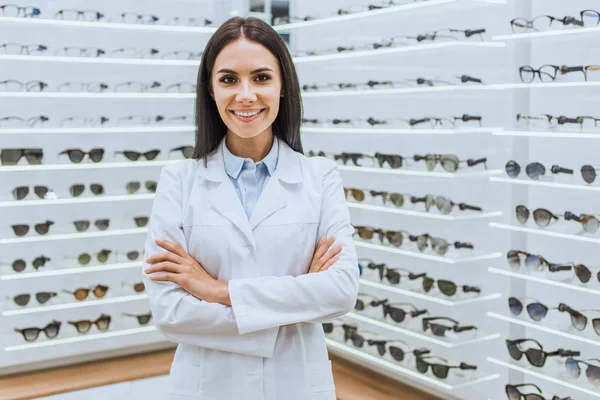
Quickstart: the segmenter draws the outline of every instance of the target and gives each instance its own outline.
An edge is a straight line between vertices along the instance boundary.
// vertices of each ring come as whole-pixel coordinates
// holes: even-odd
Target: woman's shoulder
[[[325,157],[319,156],[314,156],[310,157],[297,152],[298,157],[303,168],[309,171],[313,174],[317,176],[322,176],[326,175],[333,170],[338,168],[338,164],[335,162]]]
[[[161,176],[166,176],[171,178],[170,180],[174,181],[174,183],[184,182],[188,180],[194,176],[199,167],[203,167],[203,164],[201,164],[201,160],[191,159],[184,160],[180,160],[170,163],[166,165],[162,168]]]

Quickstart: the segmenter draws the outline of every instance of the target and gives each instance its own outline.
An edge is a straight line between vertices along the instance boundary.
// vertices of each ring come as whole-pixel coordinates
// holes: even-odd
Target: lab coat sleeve
[[[358,292],[359,280],[358,262],[353,238],[354,228],[351,224],[340,175],[336,164],[325,159],[327,171],[322,180],[322,203],[317,238],[335,236],[336,242],[332,247],[338,244],[343,246],[339,260],[326,271],[296,276],[242,278],[229,281],[230,297],[239,332],[244,334],[283,325],[305,322],[317,323],[333,319],[352,310],[355,304]]]
[[[174,282],[151,281],[143,271],[143,280],[145,284],[151,310],[156,328],[170,341],[228,352],[271,358],[279,328],[274,327],[243,335],[239,335],[233,311],[229,306],[203,301],[191,295]],[[146,240],[144,260],[158,253],[166,252],[154,242],[160,239],[171,241],[180,245],[188,252],[185,237],[181,228],[182,202],[182,182],[181,173],[172,165],[162,169],[150,219],[148,235]],[[143,262],[144,269],[151,265]]]

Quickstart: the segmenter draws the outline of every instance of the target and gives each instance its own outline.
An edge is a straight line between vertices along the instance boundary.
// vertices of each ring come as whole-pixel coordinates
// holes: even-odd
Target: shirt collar
[[[224,140],[223,149],[223,154],[226,172],[234,179],[238,178],[244,165],[245,158],[239,157],[231,153],[227,147],[225,138]],[[274,174],[277,164],[279,152],[278,139],[274,136],[272,147],[270,151],[260,162],[264,163],[270,176]]]

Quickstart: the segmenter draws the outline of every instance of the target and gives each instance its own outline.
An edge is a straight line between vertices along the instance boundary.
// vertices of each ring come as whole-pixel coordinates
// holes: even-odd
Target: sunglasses
[[[44,304],[50,300],[53,297],[57,296],[57,293],[53,292],[39,292],[34,295],[39,304]],[[20,306],[26,306],[29,302],[31,298],[31,294],[21,294],[13,297],[14,303]]]
[[[580,364],[587,366],[585,374],[588,380],[592,385],[596,387],[600,387],[600,366],[593,365],[585,361],[568,358],[565,364],[567,372],[572,379],[578,379],[581,374],[581,369]],[[600,362],[600,360],[596,359],[591,359],[588,361]]]
[[[583,165],[580,170],[582,177],[582,178],[586,183],[590,184],[594,182],[597,176],[597,172],[599,169],[594,167],[591,165]]]
[[[122,313],[121,316],[132,317],[137,319],[139,324],[140,325],[144,325],[148,324],[151,319],[152,315],[151,313],[137,315],[133,314],[126,313]]]
[[[7,128],[20,128],[29,127],[31,128],[36,127],[40,127],[50,119],[46,116],[41,115],[34,117],[27,118],[23,118],[16,116],[9,116],[0,118],[0,127]]]
[[[91,329],[92,325],[96,325],[99,331],[103,331],[107,330],[111,321],[111,317],[102,313],[99,318],[94,321],[90,320],[68,321],[69,325],[74,325],[79,333],[87,333]]]
[[[389,349],[390,354],[395,361],[401,362],[405,359],[406,355],[406,351],[398,346],[392,345],[396,343],[401,343],[408,347],[407,343],[401,340],[383,340],[367,339],[367,344],[370,346],[376,346],[378,354],[383,357]],[[417,349],[409,351],[409,353],[417,357],[423,355],[428,354],[432,351],[422,348],[424,349]],[[389,342],[393,344],[388,346],[387,346]]]
[[[437,208],[439,212],[445,215],[448,214],[457,206],[459,210],[463,211],[468,210],[473,211],[477,211],[481,212],[482,208],[475,206],[470,205],[463,203],[455,203],[447,197],[430,195],[429,194],[425,196],[420,198],[412,196],[410,200],[413,204],[421,202],[425,203],[425,208],[428,213],[433,206]]]
[[[402,245],[403,239],[402,232],[398,231],[388,231],[368,226],[354,226],[355,230],[354,234],[358,234],[361,239],[372,240],[376,232],[377,233],[381,242],[383,243],[385,237],[389,242],[393,245],[398,247]]]
[[[143,282],[137,282],[133,284],[122,282],[122,286],[127,286],[132,288],[136,293],[140,293],[145,291],[145,286]]]
[[[47,234],[51,225],[55,223],[52,221],[45,221],[47,222],[35,224],[34,227],[35,230],[38,234],[43,235]],[[19,224],[17,225],[12,225],[12,228],[16,236],[22,236],[26,235],[29,231],[31,225],[25,224]]]
[[[78,233],[79,232],[84,232],[88,230],[91,224],[91,220],[76,220],[78,221],[73,221],[75,227]],[[108,229],[110,223],[109,219],[101,219],[94,221],[93,225],[98,229],[102,231]]]
[[[44,256],[40,256],[40,257],[35,258],[32,263],[32,266],[37,270],[40,268],[45,266],[46,262],[51,261],[51,259]],[[26,261],[22,259],[16,259],[12,264],[12,269],[16,272],[22,272],[26,267]]]
[[[143,153],[129,150],[123,151],[116,151],[115,154],[122,154],[128,159],[131,161],[136,161],[141,157],[145,158],[147,161],[151,161],[155,159],[161,151],[159,149],[155,149]]]
[[[399,284],[402,276],[406,276],[411,280],[417,279],[419,276],[412,273],[406,270],[399,268],[389,268],[385,263],[377,264],[371,260],[367,259],[359,259],[359,265],[364,268],[365,265],[369,269],[374,270],[378,270],[380,280],[383,281],[384,277],[388,280],[390,284]],[[406,273],[405,275],[398,271],[402,271]]]
[[[324,330],[324,333],[328,334],[333,332],[333,329],[337,327],[341,327],[346,331],[352,329],[357,331],[358,327],[353,325],[343,324],[338,324],[330,322],[328,323],[322,323],[322,326]]]
[[[516,361],[522,360],[521,359],[524,354],[531,365],[537,367],[543,367],[545,364],[548,357],[558,356],[563,357],[571,357],[580,355],[580,351],[571,351],[562,349],[552,352],[545,352],[542,345],[534,339],[524,339],[510,340],[506,339],[506,344],[509,354]],[[530,348],[524,351],[521,345],[522,343],[532,342],[536,344],[539,348]]]
[[[586,267],[580,264],[574,267],[575,266],[564,264],[558,264],[550,262],[540,255],[534,255],[526,252],[515,250],[511,250],[507,252],[507,259],[511,268],[516,271],[524,264],[530,271],[541,271],[543,266],[549,268],[547,269],[551,272],[567,271],[575,268],[577,273],[578,274],[577,270],[583,268],[587,269]],[[587,282],[591,277],[591,272],[587,270],[588,275],[587,280],[582,282]],[[583,275],[580,279],[585,279],[584,271],[579,272]],[[524,260],[520,257],[524,255]]]
[[[539,208],[533,211],[533,219],[536,224],[537,225],[542,228],[545,228],[549,226],[551,222],[559,220],[562,215],[558,214],[554,214],[546,209]],[[515,209],[516,219],[522,224],[526,224],[528,220],[530,215],[530,211],[526,206],[522,205],[518,205]]]
[[[468,167],[471,167],[483,163],[487,170],[487,165],[485,164],[488,158],[461,160],[459,160],[458,156],[449,154],[427,154],[423,156],[421,155],[414,155],[413,158],[415,162],[421,161],[425,161],[427,169],[432,172],[438,163],[442,166],[445,171],[450,172],[456,172],[459,167],[460,163],[466,163]]]
[[[548,307],[534,299],[531,299],[535,301],[526,306],[527,312],[531,319],[538,322],[545,318],[549,309]],[[514,316],[520,315],[523,310],[524,306],[522,302],[518,298],[514,297],[509,297],[508,301],[508,305],[511,312]]]
[[[442,337],[446,337],[448,332],[451,331],[455,333],[458,333],[466,331],[474,331],[478,329],[476,326],[460,326],[458,321],[447,317],[430,317],[422,319],[422,328],[424,333],[431,329],[432,335]],[[431,321],[440,321],[439,320],[449,321],[454,325],[450,326]]]
[[[85,185],[83,184],[73,184],[69,189],[69,193],[70,193],[72,197],[77,197],[81,195],[85,190]],[[104,187],[100,184],[94,183],[96,184],[90,184],[90,191],[95,195],[100,195],[104,194]]]
[[[139,216],[141,217],[134,217],[134,221],[137,227],[144,227],[148,224],[149,218],[150,217],[143,217]]]
[[[101,263],[103,263],[107,261],[109,256],[112,252],[111,250],[103,249],[97,253],[96,256],[97,260]],[[85,253],[81,253],[78,257],[78,261],[80,265],[86,265],[90,263],[92,258],[91,254]]]
[[[30,165],[40,165],[43,158],[43,150],[40,148],[29,148],[27,149],[2,149],[0,152],[0,162],[4,165],[16,165],[23,156]]]
[[[65,293],[74,295],[75,299],[80,301],[85,300],[88,296],[91,291],[94,294],[96,298],[103,298],[109,289],[108,286],[101,285],[97,285],[92,288],[81,288],[77,289],[73,292],[63,289],[64,294]]]
[[[445,364],[433,363],[428,361],[435,358],[447,363],[447,360],[443,358],[435,356],[420,356],[416,358],[416,367],[419,372],[426,373],[430,367],[431,368],[433,375],[441,379],[447,379],[450,369],[471,370],[475,370],[478,368],[476,366],[472,365],[462,362],[457,366],[450,366]]]
[[[532,162],[526,166],[526,173],[529,178],[533,180],[539,180],[540,177],[546,175],[546,168],[541,163],[537,162]],[[521,171],[521,166],[515,161],[511,160],[506,163],[505,168],[507,175],[511,178],[515,178],[519,176]],[[568,174],[573,174],[573,170],[561,167],[557,165],[553,165],[550,170],[552,174],[557,174],[561,173]]]
[[[509,400],[546,400],[546,398],[541,395],[542,391],[537,385],[533,384],[525,384],[513,385],[507,384],[505,387],[505,391]],[[540,394],[535,393],[531,393],[527,394],[521,392],[519,389],[523,387],[527,387],[529,386],[535,388]],[[571,400],[571,398],[569,397],[562,399],[557,396],[553,396],[551,400]]]
[[[54,320],[43,328],[39,328],[35,327],[21,329],[15,328],[15,331],[21,333],[26,341],[30,342],[36,340],[41,332],[44,332],[49,339],[54,338],[58,335],[61,326],[61,322]]]
[[[27,197],[30,192],[30,188],[27,186],[21,186],[14,188],[12,192],[13,196],[16,200],[22,200]],[[49,191],[49,188],[45,186],[34,186],[33,191],[40,199],[44,199],[46,195]]]
[[[395,323],[402,323],[406,318],[408,314],[413,318],[426,314],[428,314],[428,310],[424,309],[419,310],[417,307],[412,304],[408,303],[398,303],[388,304],[386,299],[380,304],[383,310],[383,315],[385,319],[388,315]],[[410,310],[406,310],[399,307],[404,307]]]
[[[191,158],[193,155],[194,151],[194,147],[190,146],[179,146],[181,147],[174,148],[169,151],[169,153],[176,152],[181,152],[182,156],[187,159]]]
[[[453,296],[457,294],[459,287],[463,293],[481,293],[481,289],[477,287],[473,286],[466,285],[458,286],[454,282],[447,280],[436,280],[427,276],[423,273],[416,276],[423,278],[422,284],[423,290],[428,294],[437,282],[437,288],[441,291],[440,292],[449,297]]]
[[[126,184],[126,189],[129,194],[133,194],[137,192],[140,188],[141,186],[141,182],[139,181],[131,181]],[[157,182],[155,181],[145,181],[144,186],[148,192],[155,193],[156,191],[157,186]]]
[[[58,154],[61,155],[67,154],[71,162],[76,163],[80,163],[84,158],[87,154],[89,157],[95,164],[101,161],[104,155],[104,149],[100,148],[95,148],[87,152],[80,149],[72,149],[64,150]]]
[[[447,241],[445,239],[432,237],[428,234],[423,234],[417,236],[413,235],[409,235],[409,240],[412,242],[416,242],[418,250],[422,252],[430,245],[433,251],[439,255],[442,256],[446,254],[451,245],[455,247],[453,248],[459,249],[463,248],[468,249],[474,249],[474,247],[471,243],[455,241],[452,245]]]

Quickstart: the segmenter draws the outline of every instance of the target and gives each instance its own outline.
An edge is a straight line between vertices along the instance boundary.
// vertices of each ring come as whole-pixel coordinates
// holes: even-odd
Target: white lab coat
[[[155,244],[155,239],[166,239],[178,243],[216,279],[228,281],[232,307],[201,301],[172,282],[152,282],[143,274],[155,325],[169,340],[179,343],[169,377],[169,400],[336,400],[335,389],[321,323],[352,311],[358,292],[359,274],[351,224],[337,164],[322,157],[308,158],[292,150],[283,140],[279,140],[279,157],[276,170],[263,190],[249,221],[225,169],[221,146],[209,157],[207,168],[202,160],[186,160],[163,167],[151,215],[144,259],[164,251]],[[343,247],[339,259],[328,271],[307,274],[318,239],[332,234]]]

